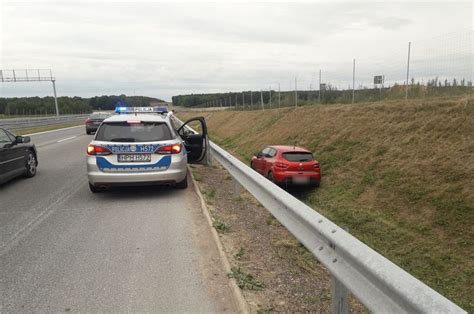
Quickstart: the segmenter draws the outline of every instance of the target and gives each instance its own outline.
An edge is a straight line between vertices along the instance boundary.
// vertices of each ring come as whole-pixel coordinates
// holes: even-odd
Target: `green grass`
[[[244,273],[240,268],[232,267],[231,269],[231,273],[227,274],[229,278],[233,278],[235,279],[238,286],[240,288],[244,290],[261,290],[265,288],[265,284],[261,281],[253,277],[252,275]]]
[[[394,101],[376,104],[338,105],[276,110],[261,112],[214,112],[207,120],[212,139],[247,164],[254,152],[269,144],[302,145],[313,151],[321,164],[323,181],[320,188],[311,191],[295,192],[296,196],[374,249],[468,311],[474,312],[473,298],[474,292],[474,227],[474,187],[473,183],[474,145],[472,140],[474,112],[474,99],[446,98],[401,102]],[[266,223],[272,226],[276,221],[270,216]]]
[[[231,226],[217,219],[216,218],[213,222],[212,226],[220,233],[224,233],[229,231],[231,227]]]
[[[234,258],[237,260],[241,260],[245,253],[245,251],[243,247],[240,247],[239,251],[238,252],[234,254]]]
[[[28,128],[16,130],[13,132],[17,135],[22,135],[36,133],[47,131],[55,130],[74,126],[79,126],[83,124],[82,120],[81,122],[72,123],[68,123],[55,125],[51,125],[42,127]]]

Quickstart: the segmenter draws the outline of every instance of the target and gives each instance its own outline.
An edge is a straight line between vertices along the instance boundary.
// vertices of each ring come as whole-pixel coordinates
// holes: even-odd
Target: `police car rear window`
[[[168,140],[172,139],[171,131],[166,123],[156,122],[142,122],[138,123],[118,122],[108,122],[110,123],[105,123],[100,127],[96,136],[95,140],[100,141],[123,142],[150,142]]]

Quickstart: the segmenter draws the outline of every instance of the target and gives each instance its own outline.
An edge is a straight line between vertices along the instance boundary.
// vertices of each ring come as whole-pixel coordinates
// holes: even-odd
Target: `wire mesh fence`
[[[375,57],[356,56],[351,60],[333,60],[316,64],[309,71],[290,76],[283,80],[269,80],[264,87],[251,91],[243,91],[223,93],[178,96],[173,99],[174,105],[205,107],[233,107],[239,109],[261,109],[288,106],[297,106],[322,103],[346,103],[369,102],[396,99],[411,99],[425,97],[471,95],[473,78],[473,31],[469,29],[435,36],[420,40],[406,43],[390,53],[390,57],[384,56]]]

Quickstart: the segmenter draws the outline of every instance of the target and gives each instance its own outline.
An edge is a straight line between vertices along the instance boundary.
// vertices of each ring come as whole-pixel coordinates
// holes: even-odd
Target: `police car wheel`
[[[187,174],[185,178],[183,181],[176,183],[175,187],[179,189],[186,189],[188,185],[187,180]]]
[[[89,187],[91,192],[93,193],[97,193],[101,192],[101,190],[90,183],[89,182]]]

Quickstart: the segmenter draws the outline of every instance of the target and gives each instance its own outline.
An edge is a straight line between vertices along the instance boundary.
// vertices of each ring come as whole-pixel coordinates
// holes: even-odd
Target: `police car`
[[[90,190],[95,193],[102,191],[110,187],[117,186],[146,185],[162,184],[171,185],[183,189],[187,188],[187,163],[205,163],[207,155],[208,145],[207,127],[203,117],[198,117],[191,119],[180,125],[172,114],[168,112],[167,108],[155,107],[117,107],[114,115],[104,120],[97,131],[94,140],[87,146],[87,171]],[[197,125],[198,133],[190,132],[189,125]]]

